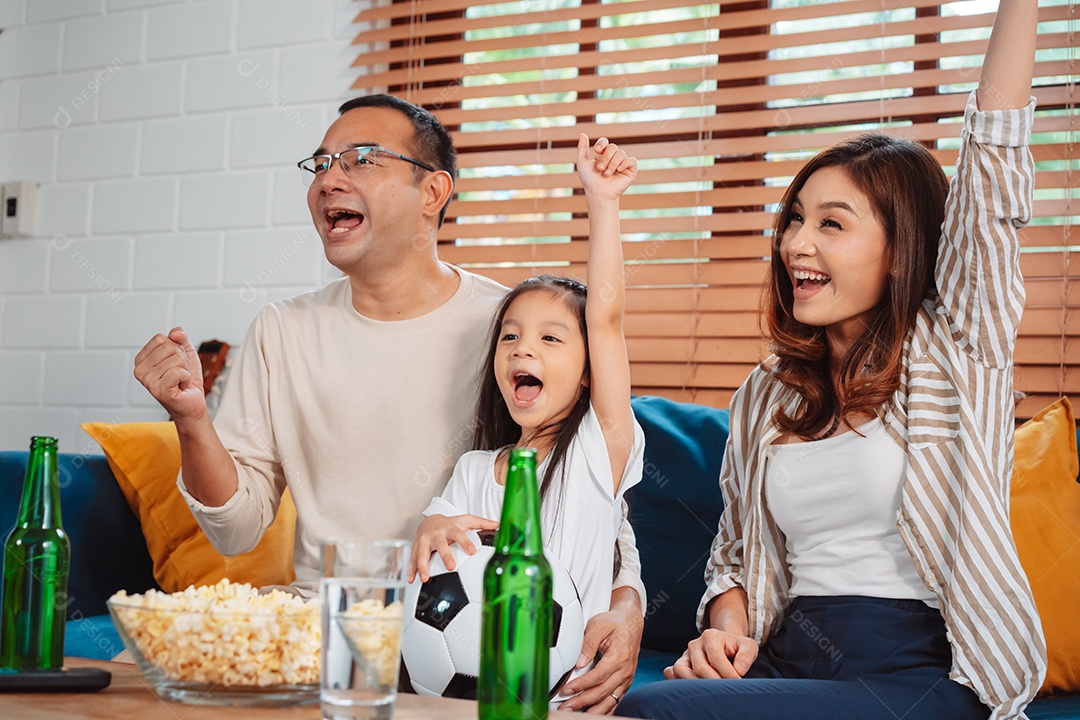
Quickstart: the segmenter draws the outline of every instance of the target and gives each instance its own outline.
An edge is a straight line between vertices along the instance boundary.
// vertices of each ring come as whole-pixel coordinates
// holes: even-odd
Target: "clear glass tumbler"
[[[320,540],[321,566],[320,592],[321,596],[322,654],[320,697],[323,717],[344,720],[390,720],[397,692],[400,641],[403,618],[403,599],[410,549],[410,541],[393,539],[366,540]]]

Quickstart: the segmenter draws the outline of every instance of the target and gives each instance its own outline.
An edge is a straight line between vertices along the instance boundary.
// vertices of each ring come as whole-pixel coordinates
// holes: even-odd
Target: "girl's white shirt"
[[[621,522],[623,494],[641,481],[643,469],[644,435],[642,427],[634,420],[634,442],[617,492],[614,488],[609,454],[597,416],[590,406],[569,448],[561,475],[557,472],[551,489],[541,507],[541,519],[545,549],[556,556],[570,574],[578,589],[586,621],[598,614],[609,610],[613,585],[615,548]],[[495,520],[500,519],[505,489],[496,479],[495,466],[498,451],[470,451],[460,458],[442,495],[433,499],[424,512],[425,516],[471,514]],[[537,468],[538,481],[542,479],[549,463],[550,454]]]

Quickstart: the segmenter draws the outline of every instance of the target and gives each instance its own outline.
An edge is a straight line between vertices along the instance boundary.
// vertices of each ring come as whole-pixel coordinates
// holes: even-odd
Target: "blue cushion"
[[[119,588],[138,593],[157,586],[152,575],[152,563],[145,544],[140,524],[124,498],[104,456],[60,454],[58,471],[61,490],[61,508],[64,527],[71,541],[71,565],[68,593],[68,619],[78,619],[107,613],[105,600]],[[5,539],[16,521],[28,452],[0,452],[0,531]]]
[[[633,398],[633,409],[646,437],[643,480],[627,494],[642,567],[642,578],[648,593],[642,648],[682,654],[688,642],[699,635],[695,625],[696,609],[705,590],[704,569],[723,506],[718,480],[729,427],[729,411],[650,396]]]
[[[109,615],[98,615],[67,621],[65,629],[64,656],[103,660],[110,660],[124,649],[123,643]]]
[[[1059,697],[1039,699],[1030,704],[1025,712],[1030,720],[1080,720],[1080,697],[1073,696],[1069,697]]]
[[[630,690],[638,688],[649,683],[664,680],[663,673],[664,668],[671,666],[680,657],[682,653],[656,651],[643,648],[640,652],[635,675]]]

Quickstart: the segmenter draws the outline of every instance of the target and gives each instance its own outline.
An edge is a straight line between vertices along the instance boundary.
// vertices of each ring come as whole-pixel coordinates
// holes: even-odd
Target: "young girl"
[[[705,574],[708,586],[698,613],[703,633],[665,675],[679,680],[648,685],[627,695],[617,712],[631,717],[798,720],[890,718],[973,720],[1019,717],[1042,683],[1046,660],[1039,618],[1011,537],[1007,514],[1013,430],[1013,348],[1024,300],[1017,230],[1030,216],[1034,169],[1027,145],[1034,111],[1030,96],[1036,27],[1036,0],[1001,0],[978,91],[968,101],[956,174],[951,187],[930,152],[916,143],[873,134],[825,150],[797,174],[777,214],[770,292],[765,312],[774,355],[754,371],[732,400],[732,426],[720,480],[726,506]]]
[[[431,552],[439,552],[448,570],[455,566],[448,545],[458,543],[470,554],[476,550],[466,531],[496,529],[501,511],[509,447],[536,448],[542,505],[541,510],[545,549],[555,554],[571,575],[580,594],[586,621],[609,609],[623,493],[641,480],[644,437],[631,409],[629,364],[623,331],[624,289],[618,199],[636,176],[637,161],[601,137],[590,150],[587,136],[579,138],[577,168],[586,195],[590,232],[587,278],[590,290],[575,280],[544,275],[526,280],[508,293],[496,312],[478,403],[474,450],[460,459],[444,492],[431,502],[417,531],[410,567],[410,582],[416,573],[426,582]]]

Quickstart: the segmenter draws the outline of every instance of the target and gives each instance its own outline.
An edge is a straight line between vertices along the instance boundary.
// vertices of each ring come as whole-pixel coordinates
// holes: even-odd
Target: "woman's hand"
[[[472,515],[447,516],[435,513],[422,521],[418,528],[409,563],[408,582],[412,582],[418,574],[422,582],[426,582],[429,578],[428,566],[433,552],[438,551],[446,570],[453,570],[456,566],[450,548],[450,543],[457,543],[470,556],[476,552],[476,547],[466,534],[471,530],[496,530],[499,522]]]
[[[726,678],[737,679],[745,675],[758,655],[758,643],[750,638],[711,628],[705,630],[700,637],[690,642],[686,651],[674,665],[663,670],[666,679],[713,679]]]

